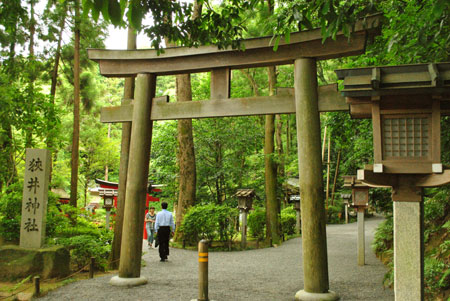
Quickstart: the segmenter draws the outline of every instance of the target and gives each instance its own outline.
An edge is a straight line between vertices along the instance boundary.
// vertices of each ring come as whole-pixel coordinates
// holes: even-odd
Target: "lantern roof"
[[[344,89],[341,90],[342,95],[346,97],[365,97],[389,95],[431,94],[436,95],[440,95],[446,100],[450,100],[450,62],[443,62],[441,63],[418,64],[389,66],[383,66],[334,70],[339,80],[344,80]]]
[[[246,197],[244,198],[255,197],[256,195],[254,189],[238,189],[234,196],[239,198],[240,197]]]
[[[99,196],[109,197],[113,197],[118,196],[118,191],[117,189],[107,188],[100,188],[98,189],[99,193]]]
[[[360,180],[357,179],[356,175],[346,175],[342,177],[344,178],[344,187],[357,188],[370,188]]]

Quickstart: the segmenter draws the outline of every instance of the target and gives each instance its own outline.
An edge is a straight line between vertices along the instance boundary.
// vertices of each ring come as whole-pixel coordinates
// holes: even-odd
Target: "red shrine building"
[[[154,185],[152,183],[150,192],[151,193],[147,192],[146,199],[146,208],[149,208],[151,206],[151,202],[160,202],[159,196],[158,198],[157,196],[162,192],[161,188],[165,185],[160,184]],[[111,182],[99,179],[95,179],[95,182],[99,185],[101,189],[108,189],[117,191],[118,189],[118,183],[114,182]],[[117,193],[114,193],[114,208],[117,208]],[[145,230],[145,224],[143,233],[144,239],[147,239],[147,234]],[[148,211],[148,209],[145,209],[145,215]]]

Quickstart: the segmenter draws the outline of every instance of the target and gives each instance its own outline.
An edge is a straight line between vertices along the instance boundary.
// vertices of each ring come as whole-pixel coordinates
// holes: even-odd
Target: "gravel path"
[[[209,252],[209,297],[215,300],[294,300],[295,293],[303,287],[303,279],[301,245],[301,237],[285,242],[281,247],[237,252]],[[164,300],[172,301],[193,299],[198,297],[197,273],[198,269],[197,252],[171,248],[168,262],[159,262],[158,251],[154,249],[149,250],[144,244],[146,267],[142,267],[141,274],[149,279],[149,284],[137,287],[127,288],[112,287],[108,282],[112,276],[107,276],[75,282],[51,292],[40,300]],[[327,225],[327,234],[330,289],[341,295],[341,300],[394,300],[393,290],[383,288],[382,281],[386,269],[374,255],[370,247],[375,228],[383,219],[374,217],[366,220],[366,266],[357,267],[356,249],[357,243],[357,224],[337,225]]]

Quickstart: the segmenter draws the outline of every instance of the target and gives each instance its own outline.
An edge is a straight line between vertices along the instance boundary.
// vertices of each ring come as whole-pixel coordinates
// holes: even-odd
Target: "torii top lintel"
[[[288,64],[299,58],[306,57],[320,59],[328,59],[360,54],[364,52],[367,39],[377,33],[380,28],[381,15],[373,15],[357,22],[350,39],[342,33],[338,33],[335,40],[328,39],[323,43],[320,29],[299,32],[291,34],[289,43],[280,40],[278,51],[273,51],[272,37],[266,37],[243,40],[242,45],[246,51],[229,49],[220,50],[215,46],[202,46],[197,48],[177,47],[165,49],[164,53],[158,55],[155,49],[137,50],[120,50],[88,49],[88,57],[99,63],[101,74],[108,77],[123,77],[134,76],[139,73],[152,73],[158,75],[164,75],[203,72],[218,68],[238,69],[243,68]]]

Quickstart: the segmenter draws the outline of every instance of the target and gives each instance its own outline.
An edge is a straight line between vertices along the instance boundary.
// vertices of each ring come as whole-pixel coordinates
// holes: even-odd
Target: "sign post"
[[[49,150],[43,149],[26,149],[26,163],[25,168],[22,207],[21,227],[20,234],[20,247],[27,248],[41,248],[45,240],[45,231],[49,181],[51,156]]]

